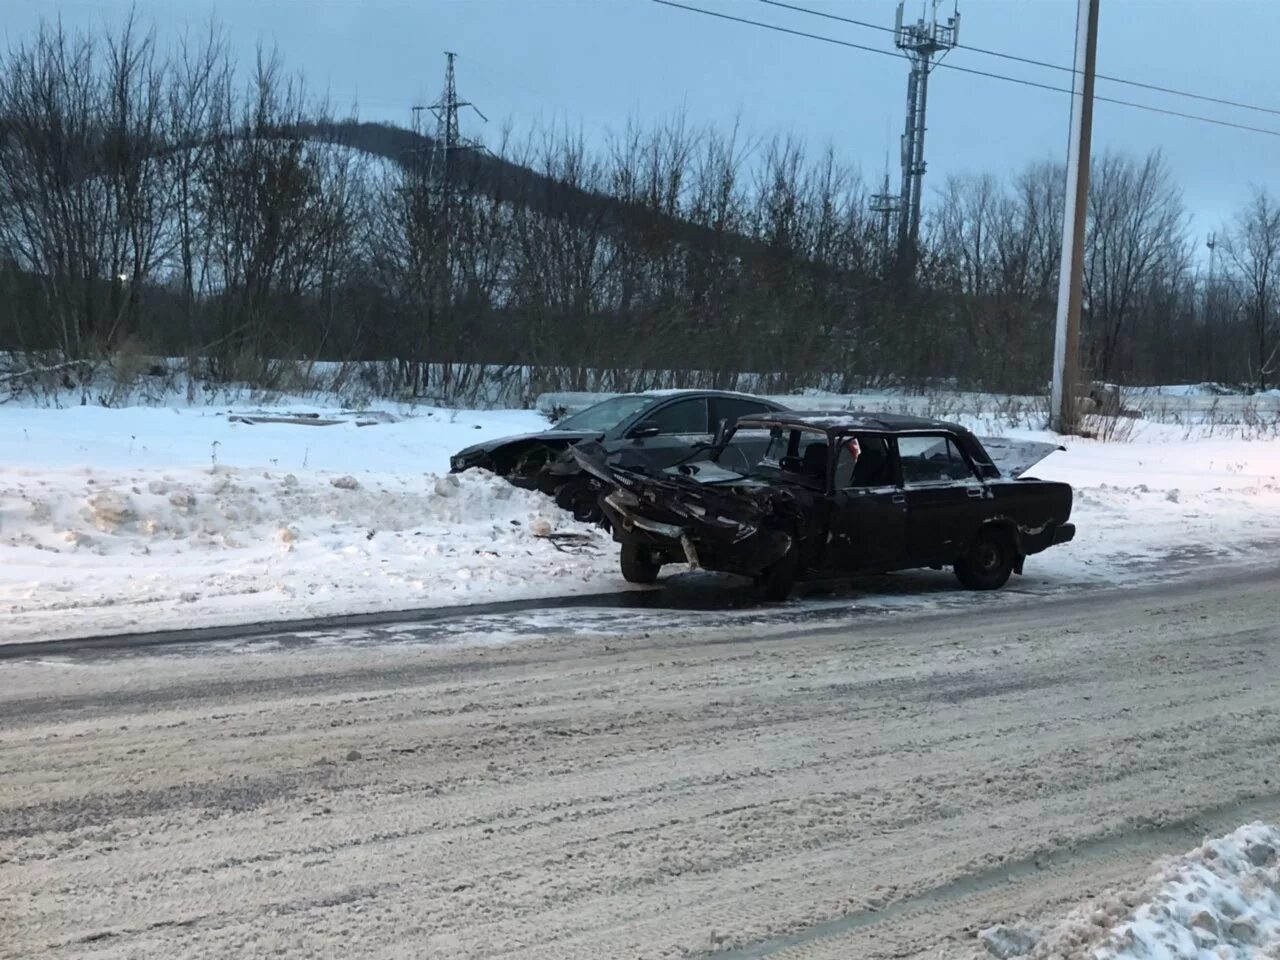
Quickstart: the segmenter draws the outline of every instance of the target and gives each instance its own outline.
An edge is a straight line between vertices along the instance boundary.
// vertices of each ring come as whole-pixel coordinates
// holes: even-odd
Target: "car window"
[[[803,478],[816,486],[825,486],[829,456],[829,442],[825,433],[805,430],[779,431],[772,439],[761,463],[785,474]]]
[[[705,434],[709,432],[708,425],[707,402],[705,398],[692,398],[674,402],[645,416],[640,426],[658,426],[660,434]]]
[[[892,485],[895,481],[893,475],[889,441],[883,437],[871,435],[859,435],[840,439],[837,448],[838,452],[835,474],[835,488],[872,487]]]
[[[604,400],[558,422],[552,429],[558,431],[605,432],[612,429],[647,406],[655,402],[654,397],[641,395],[625,395]]]
[[[904,484],[973,479],[975,475],[952,439],[944,436],[908,436],[898,438],[898,448]]]
[[[756,472],[763,476],[769,476],[776,472],[791,478],[801,478],[806,485],[825,488],[829,455],[829,440],[824,430],[774,427],[769,430],[769,441],[756,467]],[[735,441],[746,432],[740,432],[733,437]]]
[[[772,406],[758,401],[746,399],[718,397],[712,399],[713,408],[712,415],[712,427],[718,427],[719,423],[726,420],[731,424],[736,422],[741,417],[772,411]]]

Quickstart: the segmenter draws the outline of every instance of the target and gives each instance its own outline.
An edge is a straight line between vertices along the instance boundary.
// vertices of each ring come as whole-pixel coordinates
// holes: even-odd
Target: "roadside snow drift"
[[[452,411],[415,406],[343,411],[284,402],[267,409],[139,408],[0,409],[0,643],[450,605],[623,589],[616,548],[605,533],[575,523],[540,494],[519,490],[483,472],[448,475],[449,455],[482,439],[545,429],[546,420],[533,411]],[[1076,440],[1032,470],[1033,475],[1074,484],[1077,540],[1030,559],[1016,588],[1041,592],[1164,577],[1170,572],[1273,556],[1280,543],[1280,443],[1273,439],[1189,438],[1184,427],[1141,424],[1131,443]],[[1011,436],[1046,440],[1045,433],[1016,429]],[[993,433],[991,424],[972,423],[981,433]]]
[[[0,612],[4,613],[0,642],[294,618],[577,593],[616,586],[604,573],[617,567],[609,539],[597,529],[576,524],[547,498],[476,470],[454,476],[446,473],[449,454],[481,437],[538,429],[546,421],[524,410],[492,413],[416,410],[411,417],[382,412],[383,422],[326,411],[346,421],[331,426],[239,422],[226,412],[142,408],[115,410],[88,407],[63,410],[0,409]],[[297,405],[266,413],[316,413]]]
[[[1034,960],[1078,960],[1087,956],[1099,960],[1257,960],[1280,957],[1280,828],[1255,822],[1170,861],[1137,891],[1109,895],[1070,916],[1039,943],[1022,931],[998,926],[980,934],[990,953],[999,956],[1025,956]]]
[[[598,531],[573,523],[541,495],[517,489],[491,474],[395,476],[297,474],[223,468],[101,474],[87,470],[6,476],[0,492],[0,527],[6,547],[2,586],[6,639],[292,618],[365,609],[463,604],[492,599],[572,593],[598,587],[607,539]]]

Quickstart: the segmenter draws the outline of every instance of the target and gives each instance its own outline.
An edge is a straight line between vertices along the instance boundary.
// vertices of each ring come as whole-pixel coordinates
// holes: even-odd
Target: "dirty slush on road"
[[[553,636],[508,647],[446,650],[409,645],[185,652],[6,663],[0,713],[0,957],[265,956],[474,958],[724,957],[956,957],[978,948],[977,929],[1017,917],[1056,915],[1109,887],[1147,876],[1154,858],[1194,847],[1204,833],[1280,813],[1274,761],[1280,715],[1270,680],[1277,666],[1273,572],[1224,582],[1005,606],[978,621],[967,610],[826,629],[708,631],[632,637]]]

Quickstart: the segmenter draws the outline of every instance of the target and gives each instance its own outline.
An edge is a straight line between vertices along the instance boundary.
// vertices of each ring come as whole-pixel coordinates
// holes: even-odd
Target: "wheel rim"
[[[1002,560],[1002,552],[998,544],[990,540],[985,540],[978,545],[975,560],[975,565],[978,571],[983,574],[993,574],[999,570]]]

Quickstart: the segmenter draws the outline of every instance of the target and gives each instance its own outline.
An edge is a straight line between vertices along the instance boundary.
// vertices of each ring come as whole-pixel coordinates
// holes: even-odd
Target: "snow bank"
[[[131,472],[57,471],[5,477],[0,489],[0,535],[5,559],[0,589],[6,640],[289,618],[367,610],[458,604],[525,596],[563,595],[595,588],[615,564],[610,542],[597,530],[573,523],[542,495],[517,489],[489,474],[394,476],[218,469]]]
[[[1086,956],[1099,960],[1257,960],[1280,957],[1280,827],[1254,822],[1172,860],[1135,891],[1110,894],[1076,911],[1032,948],[1011,954],[1037,960],[1077,960]],[[1000,942],[995,928],[980,935],[994,955]]]
[[[0,642],[457,604],[618,588],[615,549],[605,534],[568,519],[549,499],[481,472],[447,475],[448,455],[483,437],[539,429],[546,421],[524,410],[469,413],[426,409],[417,417],[359,428],[352,422],[329,426],[236,422],[224,413],[137,408],[118,411],[89,407],[64,410],[0,409]]]
[[[1029,571],[1049,565],[1056,571],[1123,581],[1169,568],[1205,566],[1260,558],[1272,563],[1280,544],[1280,439],[1252,440],[1188,436],[1183,428],[1142,422],[1131,443],[1107,443],[1077,438],[1061,438],[1067,451],[1056,453],[1028,472],[1030,476],[1070,483],[1074,489],[1073,521],[1077,524],[1077,540],[1065,551],[1052,550],[1027,562]],[[1042,432],[1014,430],[1009,436],[1044,440]]]

